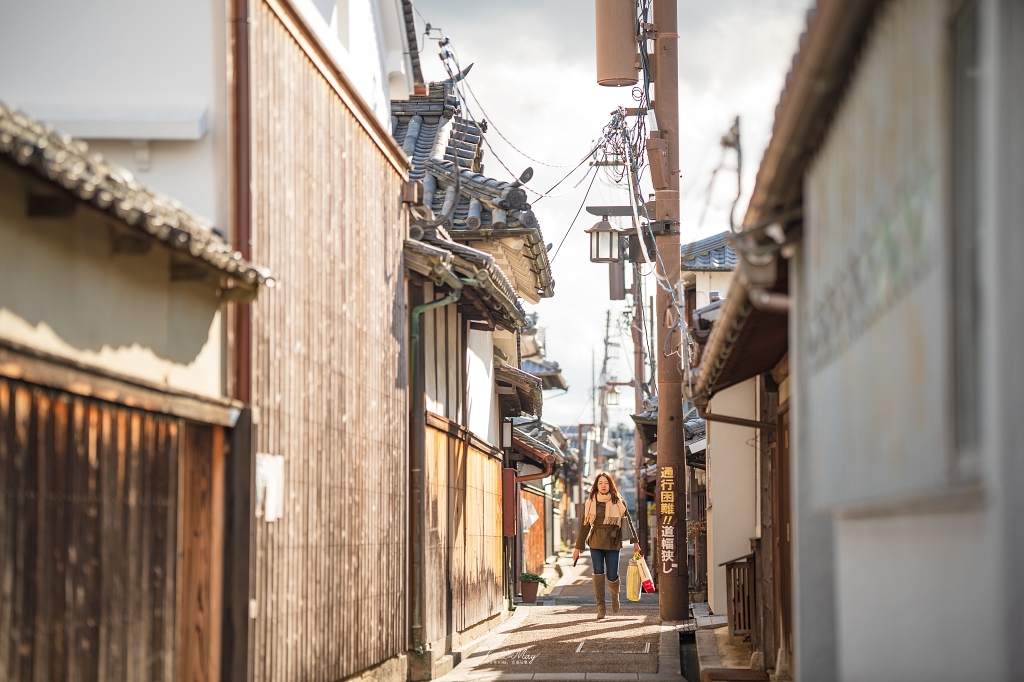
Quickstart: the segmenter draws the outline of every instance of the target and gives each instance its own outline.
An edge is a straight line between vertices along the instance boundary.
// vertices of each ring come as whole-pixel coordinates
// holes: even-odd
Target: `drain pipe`
[[[421,337],[421,316],[428,311],[460,300],[463,283],[448,272],[440,273],[442,281],[453,289],[445,298],[415,306],[411,313],[410,349],[411,357],[410,434],[410,481],[411,491],[410,514],[410,530],[412,535],[411,580],[411,638],[414,652],[418,654],[424,653],[425,637],[424,609],[425,595],[425,570],[424,565],[426,528],[424,511],[426,442],[425,433],[425,381]]]
[[[550,476],[553,470],[555,462],[555,457],[551,455],[547,455],[543,457],[544,463],[544,467],[542,471],[538,473],[514,477],[517,483],[542,479]]]

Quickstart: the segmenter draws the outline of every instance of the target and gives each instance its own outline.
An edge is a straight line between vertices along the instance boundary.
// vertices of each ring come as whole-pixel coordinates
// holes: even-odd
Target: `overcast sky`
[[[419,20],[431,23],[449,37],[462,65],[475,63],[468,81],[487,115],[470,99],[470,114],[487,119],[524,153],[549,164],[576,164],[587,152],[617,106],[634,106],[630,88],[607,88],[595,84],[594,0],[414,0]],[[744,154],[743,195],[736,216],[741,219],[771,128],[779,95],[805,23],[810,0],[679,0],[681,226],[683,243],[728,230],[728,210],[736,191],[735,156],[725,156],[725,167],[717,176],[703,224],[698,227],[711,174],[723,159],[718,140],[739,114]],[[585,230],[599,219],[582,212],[553,263],[556,295],[534,307],[546,332],[548,358],[559,362],[570,385],[569,393],[549,392],[545,395],[544,420],[563,425],[590,420],[591,360],[593,352],[600,372],[606,310],[613,310],[613,339],[622,343],[615,350],[611,371],[621,382],[631,379],[632,346],[627,329],[619,335],[615,322],[629,303],[608,301],[608,266],[589,263]],[[559,245],[584,199],[589,179],[571,193],[538,201],[531,196],[546,241]],[[539,165],[508,146],[492,128],[487,138],[502,163],[517,174],[530,165],[537,171],[529,186],[543,192],[569,170]],[[622,204],[628,202],[626,191],[599,177],[585,205]],[[421,41],[421,59],[427,81],[445,79],[436,40]],[[509,175],[489,149],[483,159],[487,175],[508,180]],[[633,403],[628,387],[611,423],[627,422]],[[568,191],[583,174],[579,173],[552,194]]]

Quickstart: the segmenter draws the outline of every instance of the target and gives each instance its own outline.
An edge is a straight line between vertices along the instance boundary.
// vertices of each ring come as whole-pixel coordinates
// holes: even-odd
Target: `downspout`
[[[424,397],[425,381],[420,334],[422,314],[428,311],[460,300],[463,284],[458,278],[449,276],[442,279],[453,289],[445,298],[415,306],[411,313],[410,345],[411,361],[410,430],[410,483],[411,487],[410,528],[412,536],[411,581],[411,637],[413,650],[418,654],[424,653],[425,637],[424,610],[425,592],[425,572],[424,565],[426,528],[424,508],[425,490],[425,402]]]
[[[251,260],[251,160],[249,27],[248,0],[232,0],[233,50],[232,56],[233,78],[234,178],[234,245],[244,259]],[[251,403],[251,304],[236,302],[234,319],[232,397],[246,404]]]
[[[554,467],[555,459],[551,454],[544,457],[544,469],[542,472],[538,473],[514,477],[517,483],[545,478],[551,475]]]

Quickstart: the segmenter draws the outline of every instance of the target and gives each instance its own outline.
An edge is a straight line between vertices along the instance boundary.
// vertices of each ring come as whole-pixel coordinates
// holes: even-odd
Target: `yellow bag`
[[[637,556],[630,559],[627,572],[627,599],[635,602],[640,600],[641,594],[641,584],[642,580]]]

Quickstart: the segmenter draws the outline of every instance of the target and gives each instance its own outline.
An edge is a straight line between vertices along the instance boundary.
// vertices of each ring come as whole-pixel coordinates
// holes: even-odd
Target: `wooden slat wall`
[[[460,632],[500,612],[502,605],[501,461],[468,444],[467,440],[433,427],[427,427],[427,506],[426,615],[427,641],[435,641],[453,633]]]
[[[470,446],[468,450],[466,473],[466,532],[466,549],[463,610],[464,629],[500,612],[502,607],[503,583],[502,569],[503,547],[501,511],[502,507],[501,462]]]
[[[175,680],[175,644],[177,535],[178,445],[181,420],[19,382],[0,378],[0,647],[0,679],[24,681]]]
[[[321,70],[327,61],[316,57],[281,3],[258,2],[252,17],[253,259],[271,268],[280,284],[253,303],[253,399],[259,413],[256,450],[285,456],[285,517],[274,523],[256,522],[255,592],[257,603],[254,680],[338,680],[397,655],[406,650],[407,479],[406,362],[403,352],[406,324],[401,255],[403,228],[400,199],[401,176],[352,113],[337,90],[339,78]]]

